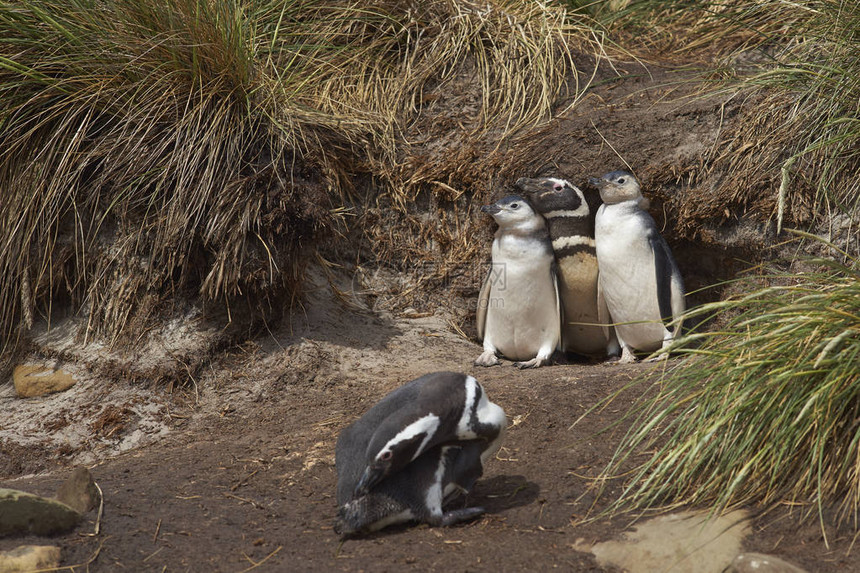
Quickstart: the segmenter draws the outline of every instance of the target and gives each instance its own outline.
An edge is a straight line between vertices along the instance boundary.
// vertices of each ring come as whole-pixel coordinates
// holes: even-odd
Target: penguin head
[[[356,536],[366,533],[370,533],[385,523],[381,521],[404,510],[404,505],[388,495],[377,493],[371,493],[348,502],[338,508],[338,512],[333,525],[334,532],[344,538]]]
[[[434,414],[429,413],[405,425],[400,420],[389,418],[377,429],[369,443],[367,451],[367,464],[354,489],[354,497],[364,495],[374,486],[393,473],[401,469],[416,458],[428,448],[440,424],[440,418]]]
[[[546,228],[543,218],[535,212],[530,203],[523,197],[516,195],[512,195],[504,198],[491,205],[482,206],[481,211],[490,214],[498,224],[501,229],[513,231],[517,230],[530,231],[540,228]]]
[[[638,182],[633,175],[625,171],[614,171],[604,175],[599,178],[589,178],[589,183],[597,188],[604,203],[611,204],[632,200],[642,200],[641,190]]]
[[[528,195],[529,199],[539,212],[543,214],[555,212],[565,212],[567,216],[571,216],[570,212],[586,217],[590,214],[583,192],[577,187],[564,179],[552,178],[521,178],[516,181],[516,186]]]
[[[350,501],[338,508],[338,512],[334,522],[333,529],[335,533],[344,537],[350,537],[362,531],[367,525],[365,516],[366,512],[365,507],[366,503],[366,496]]]

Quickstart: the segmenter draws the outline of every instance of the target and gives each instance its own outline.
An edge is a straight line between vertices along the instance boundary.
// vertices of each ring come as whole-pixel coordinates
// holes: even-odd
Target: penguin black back
[[[338,478],[338,503],[343,504],[389,476],[399,471],[423,453],[436,445],[463,439],[479,439],[488,444],[497,440],[504,428],[504,412],[486,399],[481,386],[473,377],[458,373],[438,372],[425,375],[402,386],[384,397],[357,421],[341,432],[336,447]]]

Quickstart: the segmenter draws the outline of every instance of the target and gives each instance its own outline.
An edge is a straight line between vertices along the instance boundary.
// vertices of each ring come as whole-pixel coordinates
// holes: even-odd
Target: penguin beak
[[[383,468],[375,467],[372,465],[368,465],[354,488],[353,498],[357,498],[366,495],[373,486],[380,482],[385,475],[385,472]]]
[[[481,211],[485,213],[487,213],[491,215],[495,215],[501,211],[501,208],[494,204],[492,205],[485,205],[481,207]]]
[[[600,178],[590,177],[588,181],[589,181],[589,184],[599,189],[603,187],[607,182],[604,179]]]

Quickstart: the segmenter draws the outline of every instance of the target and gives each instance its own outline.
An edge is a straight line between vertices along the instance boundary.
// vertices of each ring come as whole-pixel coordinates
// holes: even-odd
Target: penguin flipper
[[[564,326],[564,309],[562,305],[558,284],[558,266],[556,262],[553,262],[550,269],[553,285],[553,289],[555,293],[555,301],[557,312],[557,318],[555,326],[557,330],[556,337],[557,341],[556,350],[562,350],[565,348],[563,338]]]
[[[483,284],[478,297],[476,316],[476,321],[478,340],[483,342],[485,331],[486,321],[490,300],[490,295],[493,273],[493,269],[491,265]]]
[[[682,317],[686,310],[685,291],[682,277],[677,266],[673,264],[671,283],[671,307],[673,316],[677,321],[673,334],[673,337],[681,333],[683,322]]]
[[[673,319],[673,297],[672,290],[674,262],[668,246],[654,227],[648,234],[648,240],[652,252],[655,275],[657,299],[661,319],[666,323]]]
[[[649,233],[648,237],[654,258],[654,265],[658,302],[661,319],[665,327],[661,352],[653,360],[662,360],[668,357],[667,349],[681,330],[682,322],[680,318],[685,310],[684,290],[682,277],[668,245],[663,237],[655,229]],[[677,319],[673,329],[669,332],[668,327]]]

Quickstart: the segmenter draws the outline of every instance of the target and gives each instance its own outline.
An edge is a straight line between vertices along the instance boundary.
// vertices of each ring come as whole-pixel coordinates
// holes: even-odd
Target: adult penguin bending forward
[[[395,523],[418,521],[436,525],[449,525],[482,514],[483,508],[466,508],[444,512],[443,506],[458,494],[468,492],[483,472],[484,463],[499,449],[506,425],[506,417],[501,407],[489,401],[482,386],[473,377],[458,373],[438,372],[420,377],[391,392],[339,435],[336,448],[338,518],[334,529],[345,536],[370,532]]]

